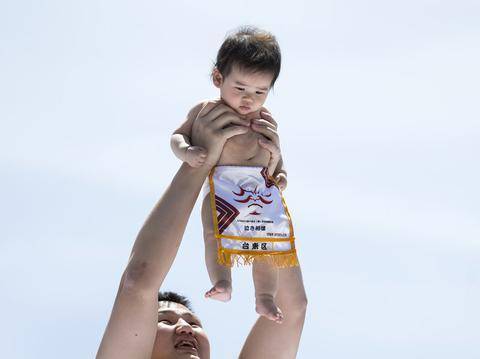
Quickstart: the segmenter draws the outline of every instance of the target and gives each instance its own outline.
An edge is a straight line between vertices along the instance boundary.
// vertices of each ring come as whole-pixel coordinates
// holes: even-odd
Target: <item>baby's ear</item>
[[[214,85],[218,88],[222,85],[223,81],[223,77],[218,69],[215,67],[212,72],[212,80]]]

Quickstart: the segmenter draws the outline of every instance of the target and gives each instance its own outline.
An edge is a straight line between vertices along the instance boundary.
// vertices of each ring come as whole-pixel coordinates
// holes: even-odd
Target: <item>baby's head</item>
[[[221,97],[229,106],[242,115],[258,111],[264,103],[280,72],[281,64],[281,55],[279,46],[274,36],[270,33],[255,27],[243,27],[226,37],[218,52],[215,65],[212,74],[212,79],[215,86],[219,88]]]

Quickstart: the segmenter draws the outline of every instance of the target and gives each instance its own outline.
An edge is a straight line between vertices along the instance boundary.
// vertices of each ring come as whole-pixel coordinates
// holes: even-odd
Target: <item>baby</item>
[[[283,318],[281,311],[274,302],[278,279],[278,268],[298,265],[294,243],[293,229],[288,211],[281,193],[287,184],[287,177],[281,160],[273,173],[269,173],[268,166],[271,154],[262,144],[263,135],[250,129],[247,133],[230,138],[226,143],[217,165],[211,172],[205,187],[206,195],[202,204],[202,220],[204,236],[206,266],[213,287],[205,293],[206,297],[222,301],[230,301],[232,289],[231,266],[235,263],[252,264],[253,277],[255,289],[256,311],[270,320],[281,322]],[[220,103],[226,104],[239,116],[252,121],[262,118],[272,123],[273,119],[263,105],[280,72],[281,58],[279,46],[272,34],[253,27],[245,27],[227,37],[218,52],[215,66],[212,72],[213,83],[220,91],[220,99],[200,102],[190,111],[186,120],[172,135],[171,146],[176,156],[193,167],[199,167],[203,165],[207,156],[206,149],[191,144],[193,122],[201,114],[205,114]]]

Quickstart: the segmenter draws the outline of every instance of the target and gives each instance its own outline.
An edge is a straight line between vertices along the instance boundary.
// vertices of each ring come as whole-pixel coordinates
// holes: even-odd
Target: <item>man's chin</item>
[[[193,359],[201,359],[200,355],[196,349],[189,349],[185,348],[183,349],[177,348],[176,351],[177,355],[178,353],[178,358]]]

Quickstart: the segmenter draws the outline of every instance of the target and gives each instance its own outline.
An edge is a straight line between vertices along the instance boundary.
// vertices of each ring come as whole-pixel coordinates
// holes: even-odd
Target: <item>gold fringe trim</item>
[[[233,253],[223,248],[219,248],[217,260],[219,264],[229,267],[245,265],[251,265],[255,261],[259,261],[266,262],[278,268],[283,268],[299,266],[298,258],[295,251],[287,253],[280,253],[268,254],[260,253],[256,254],[248,253]]]

